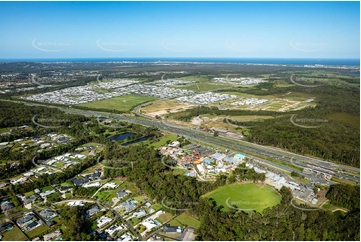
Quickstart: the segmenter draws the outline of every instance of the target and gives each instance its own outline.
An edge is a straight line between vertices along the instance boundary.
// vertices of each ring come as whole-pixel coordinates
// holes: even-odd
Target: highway
[[[30,105],[53,107],[58,109],[67,113],[72,113],[87,116],[111,118],[116,120],[139,124],[151,127],[154,127],[166,132],[174,133],[178,135],[186,137],[192,140],[204,143],[236,152],[241,152],[245,153],[250,157],[283,170],[290,172],[294,171],[299,172],[299,170],[293,168],[279,163],[264,159],[261,158],[265,157],[270,158],[303,168],[319,169],[325,173],[330,174],[339,179],[342,180],[358,184],[360,183],[360,169],[355,167],[332,163],[321,159],[304,156],[276,148],[259,145],[240,140],[233,140],[229,138],[214,137],[211,133],[207,133],[199,130],[186,128],[186,127],[151,118],[140,113],[139,110],[145,103],[134,108],[133,112],[137,115],[144,118],[143,119],[102,112],[81,110],[72,108],[64,108],[47,104],[39,104],[31,103]],[[15,102],[29,104],[28,102],[14,101]],[[308,174],[303,174],[307,177],[311,178]]]
[[[237,152],[241,152],[246,153],[250,157],[287,171],[300,171],[291,167],[260,158],[267,157],[304,168],[310,168],[310,165],[323,169],[338,179],[355,183],[359,183],[359,175],[352,174],[361,172],[359,168],[343,165],[341,165],[318,159],[304,156],[296,154],[275,148],[263,146],[244,141],[228,139],[219,137],[215,137],[210,133],[188,128],[155,119],[152,119],[144,115],[138,114],[145,119],[143,119],[106,113],[91,111],[87,111],[75,109],[59,108],[61,110],[65,112],[97,117],[112,118],[116,120],[139,124],[160,129],[160,130],[172,133],[189,138],[189,139],[212,145]],[[133,109],[137,112],[139,108]]]

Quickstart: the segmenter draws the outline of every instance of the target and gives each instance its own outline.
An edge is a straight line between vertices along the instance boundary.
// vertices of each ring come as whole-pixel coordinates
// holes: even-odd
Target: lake
[[[128,132],[126,133],[114,135],[108,138],[109,140],[116,141],[123,141],[127,138],[129,137],[133,137],[134,135],[134,133]],[[122,146],[127,146],[136,143],[140,142],[145,141],[150,138],[154,137],[154,135],[148,135],[150,136],[143,137],[127,142],[123,143]]]
[[[134,133],[128,132],[127,133],[119,134],[114,135],[108,138],[110,140],[117,141],[121,140],[122,141],[129,137],[133,137],[134,135]]]

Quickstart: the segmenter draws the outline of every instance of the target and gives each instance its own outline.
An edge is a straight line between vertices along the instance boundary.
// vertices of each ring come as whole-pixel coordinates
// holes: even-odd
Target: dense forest
[[[360,186],[355,186],[344,184],[334,184],[336,185],[331,185],[329,190],[326,195],[326,196],[330,201],[333,204],[338,206],[347,208],[350,210],[360,210]]]
[[[360,146],[359,125],[357,121],[353,122],[344,122],[341,117],[346,114],[349,120],[359,117],[360,104],[358,100],[360,99],[359,90],[356,88],[332,86],[324,86],[316,88],[307,88],[299,86],[279,87],[273,87],[273,83],[267,83],[267,89],[263,83],[251,89],[247,88],[231,89],[230,91],[250,94],[265,95],[285,94],[291,92],[301,92],[313,95],[317,97],[317,104],[315,108],[308,108],[301,110],[290,112],[257,111],[243,110],[220,110],[216,107],[210,107],[198,106],[176,114],[172,114],[171,117],[183,121],[189,121],[194,117],[204,114],[223,115],[229,115],[229,122],[244,126],[256,126],[249,130],[249,135],[246,137],[247,141],[263,145],[269,145],[281,148],[296,153],[304,155],[310,155],[356,167],[360,166]],[[266,119],[261,122],[237,122],[232,120],[232,116],[240,116],[243,115],[272,116],[274,119]],[[316,128],[304,128],[294,125],[290,120],[293,115],[297,115],[294,120],[301,119],[316,120],[313,122],[309,122],[304,126],[319,126]],[[333,114],[337,114],[338,118],[330,117]]]

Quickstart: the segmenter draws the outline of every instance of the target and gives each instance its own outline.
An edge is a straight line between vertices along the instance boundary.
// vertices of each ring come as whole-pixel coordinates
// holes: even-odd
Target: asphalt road
[[[285,151],[275,148],[263,146],[240,140],[235,140],[218,137],[214,137],[212,134],[201,131],[180,126],[155,119],[145,119],[147,116],[141,115],[144,119],[136,118],[112,114],[74,109],[58,108],[61,110],[68,113],[74,113],[89,116],[112,118],[116,120],[129,122],[157,128],[161,130],[189,138],[193,140],[198,141],[237,152],[242,152],[253,158],[272,165],[284,170],[290,171],[299,171],[288,166],[260,158],[258,156],[271,158],[277,160],[304,168],[312,168],[310,165],[314,168],[319,168],[339,179],[355,183],[359,183],[360,177],[354,174],[349,174],[350,171],[359,174],[360,169],[351,166],[341,165],[318,159],[304,156]]]

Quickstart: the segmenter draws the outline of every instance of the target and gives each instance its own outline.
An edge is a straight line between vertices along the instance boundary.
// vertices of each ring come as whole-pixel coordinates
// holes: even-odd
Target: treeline
[[[91,220],[85,218],[85,209],[82,207],[72,206],[74,207],[66,206],[62,206],[58,211],[61,217],[64,224],[66,224],[66,230],[62,229],[62,240],[67,241],[96,241],[100,239],[97,233],[91,233],[93,225]]]
[[[201,226],[197,231],[196,241],[255,241],[259,240],[274,241],[300,241],[304,240],[308,241],[313,240],[319,241],[330,240],[336,240],[359,241],[360,237],[360,211],[354,211],[349,213],[345,216],[335,216],[332,212],[322,210],[314,211],[305,211],[293,208],[290,204],[292,196],[289,190],[284,187],[279,191],[282,197],[281,204],[265,209],[262,214],[252,211],[247,213],[233,209],[228,212],[221,211],[222,206],[218,206],[214,200],[210,199],[200,199],[200,204],[194,212],[198,214],[201,222]]]
[[[286,87],[277,87],[272,86],[267,88],[263,88],[262,85],[258,85],[254,88],[250,89],[243,89],[240,91],[248,94],[261,95],[277,95],[289,93],[305,93],[313,95],[317,97],[317,105],[314,109],[316,113],[323,113],[325,114],[335,112],[344,112],[348,113],[352,115],[359,115],[360,111],[360,101],[359,103],[360,96],[359,89],[357,88],[346,86],[337,86],[331,85],[315,87],[314,88],[298,86],[298,85]],[[237,89],[233,89],[232,91],[237,91]],[[297,111],[301,113],[303,110]]]
[[[0,101],[0,128],[9,127],[19,126],[24,125],[30,125],[34,127],[36,125],[32,123],[32,119],[36,114],[35,121],[38,118],[58,120],[63,121],[67,120],[70,122],[62,122],[65,123],[71,123],[76,121],[83,122],[89,119],[84,116],[80,115],[66,114],[56,108],[51,108],[44,106],[31,106],[20,103],[16,103],[9,101]],[[53,126],[60,125],[52,123]]]
[[[264,182],[266,178],[265,173],[258,173],[253,169],[246,168],[245,163],[241,163],[233,172],[232,175],[228,177],[228,182],[231,183],[235,182],[236,181],[240,181],[247,180],[255,182],[259,181]]]
[[[172,117],[179,120],[188,122],[189,121],[193,118],[203,114],[218,115],[240,116],[243,115],[251,115],[268,116],[277,117],[281,115],[284,115],[285,113],[269,111],[265,111],[261,110],[257,111],[245,110],[221,110],[216,107],[198,106],[193,108],[192,108],[180,113],[172,114]]]
[[[317,106],[313,108],[307,108],[292,112],[253,111],[245,110],[220,110],[216,107],[197,107],[175,114],[171,114],[173,118],[184,121],[189,121],[194,117],[204,114],[223,115],[229,115],[229,122],[237,125],[248,126],[256,126],[248,132],[247,141],[263,145],[269,145],[288,150],[292,152],[304,155],[310,155],[344,164],[358,167],[360,164],[360,159],[359,155],[360,151],[359,126],[353,125],[337,120],[329,120],[328,115],[334,113],[344,113],[355,116],[360,116],[360,94],[357,88],[331,86],[331,85],[313,88],[306,88],[301,86],[279,87],[273,87],[273,85],[260,84],[251,89],[247,88],[233,89],[230,91],[238,91],[242,93],[261,95],[274,95],[298,92],[316,95]],[[271,116],[275,118],[271,119],[265,119],[261,122],[239,122],[232,120],[232,116],[240,116],[243,115],[254,115]],[[292,124],[290,119],[292,114],[298,114],[294,118],[294,122],[302,126],[319,126],[316,128],[305,128]],[[297,122],[297,119],[314,119],[314,122]]]
[[[338,163],[345,164],[357,167],[360,165],[359,152],[360,154],[359,129],[350,125],[339,122],[333,120],[329,120],[315,116],[310,114],[311,115],[298,115],[292,120],[299,125],[310,126],[319,126],[315,128],[306,128],[297,126],[290,121],[291,116],[270,120],[265,120],[262,124],[254,127],[247,138],[251,142],[263,145],[270,145],[291,151],[292,152],[304,155],[310,155],[337,162]],[[320,119],[327,120],[327,122],[323,122],[307,123],[297,122],[297,119],[303,119]]]
[[[360,210],[360,186],[354,186],[346,184],[334,184],[336,185],[331,185],[326,195],[326,196],[330,201],[330,203],[341,207],[344,207],[350,210]]]

